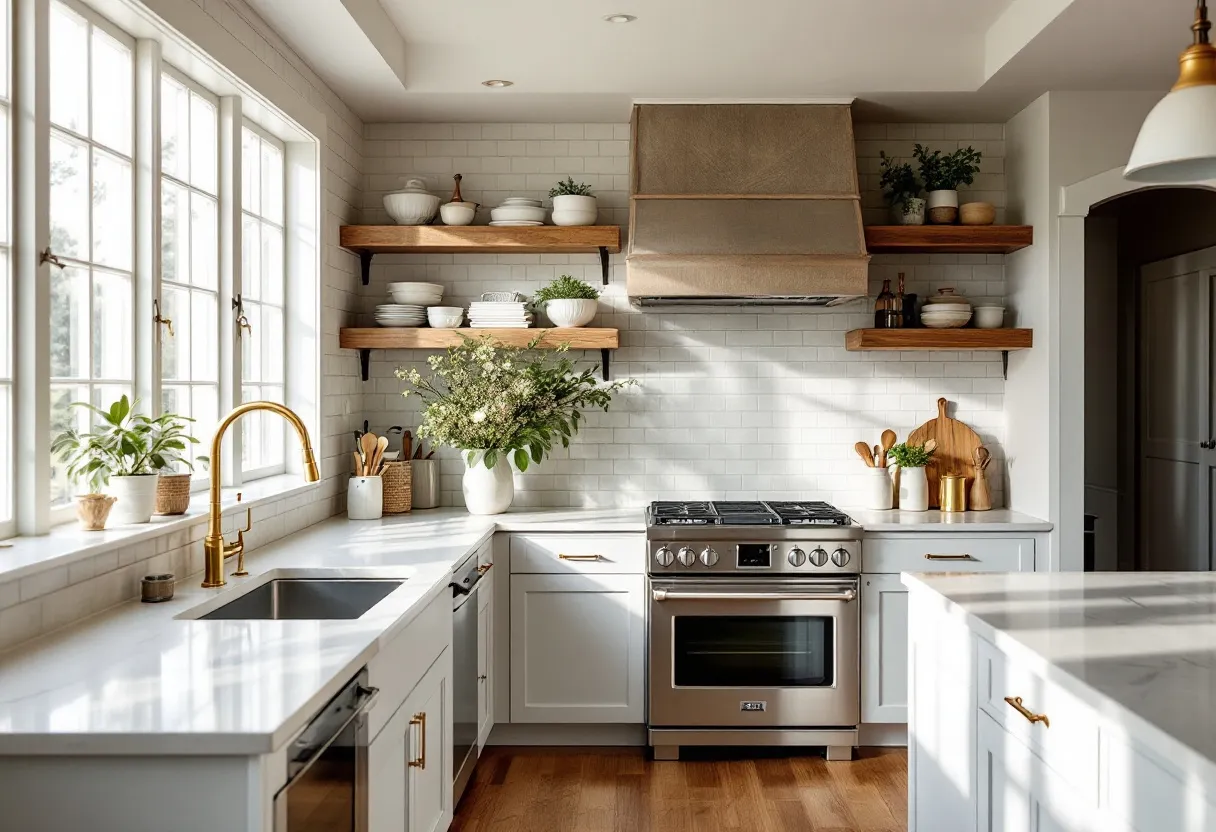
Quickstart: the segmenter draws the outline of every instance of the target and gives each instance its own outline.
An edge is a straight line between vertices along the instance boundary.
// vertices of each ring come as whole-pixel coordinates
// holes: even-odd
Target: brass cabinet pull
[[[976,560],[969,554],[939,554],[927,553],[923,557],[928,560],[957,561],[967,561]]]
[[[426,764],[426,712],[415,713],[415,715],[410,721],[409,725],[419,725],[421,733],[420,748],[420,756],[416,759],[408,761],[408,767],[416,767],[425,770]]]
[[[485,563],[487,564],[482,564],[476,567],[476,571],[477,571],[479,575],[483,575],[491,569],[494,563]]]
[[[601,555],[597,554],[582,555],[558,554],[559,559],[571,561],[597,561],[601,560]]]
[[[1050,727],[1050,722],[1048,716],[1044,714],[1035,714],[1024,706],[1022,697],[1004,697],[1004,701],[1012,707],[1028,721],[1033,724],[1039,722],[1043,723],[1044,727]]]

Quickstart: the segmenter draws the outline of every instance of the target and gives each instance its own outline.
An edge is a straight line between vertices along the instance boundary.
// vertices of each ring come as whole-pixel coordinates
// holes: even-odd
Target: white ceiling
[[[624,121],[634,98],[763,99],[855,95],[862,118],[1004,120],[1048,89],[1166,90],[1175,75],[1177,55],[1188,41],[1194,0],[736,0],[456,0],[438,3],[398,0],[309,0],[303,15],[300,0],[248,0],[356,111],[367,121]],[[635,23],[609,25],[601,17],[619,12],[637,15]],[[480,83],[494,77],[516,82],[507,89],[488,89]]]

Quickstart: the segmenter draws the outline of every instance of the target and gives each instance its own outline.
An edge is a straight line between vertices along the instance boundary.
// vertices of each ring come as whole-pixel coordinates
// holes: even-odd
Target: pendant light
[[[1210,43],[1206,0],[1198,0],[1193,28],[1194,41],[1179,57],[1179,77],[1172,89],[1153,109],[1144,121],[1124,174],[1126,179],[1137,182],[1188,183],[1216,179],[1216,47]]]

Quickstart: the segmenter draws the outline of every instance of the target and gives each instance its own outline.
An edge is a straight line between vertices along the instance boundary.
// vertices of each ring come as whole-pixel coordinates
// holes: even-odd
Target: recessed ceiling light
[[[508,80],[498,79],[492,79],[481,82],[483,86],[499,88],[512,86],[514,82]]]
[[[636,16],[620,13],[610,14],[603,17],[603,20],[607,22],[620,24],[633,22],[637,19]]]

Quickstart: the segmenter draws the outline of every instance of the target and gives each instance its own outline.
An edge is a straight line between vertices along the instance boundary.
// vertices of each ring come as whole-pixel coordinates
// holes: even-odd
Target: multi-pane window
[[[173,323],[161,327],[161,411],[194,417],[193,434],[203,441],[212,434],[218,419],[220,380],[220,334],[218,268],[218,120],[215,100],[168,73],[161,81],[161,266],[160,315]],[[201,454],[202,444],[190,449]]]
[[[12,502],[13,461],[11,450],[14,446],[12,416],[13,410],[11,353],[13,328],[10,307],[12,288],[10,275],[9,168],[8,136],[10,119],[8,62],[8,34],[9,4],[0,0],[0,329],[4,334],[0,339],[0,537],[11,527],[13,517]]]
[[[246,124],[242,131],[242,273],[240,306],[246,326],[238,326],[242,352],[242,401],[267,400],[284,403],[285,381],[285,327],[284,202],[285,186],[283,145],[252,125]],[[283,470],[285,462],[285,436],[283,420],[270,414],[256,413],[245,417],[245,430],[242,451],[242,466],[249,477]]]
[[[72,58],[50,61],[50,215],[51,249],[62,265],[50,270],[51,312],[51,429],[56,432],[72,425],[87,427],[87,411],[68,409],[72,401],[90,401],[100,406],[134,390],[133,263],[133,55],[131,42],[56,0],[50,7],[50,54]],[[53,461],[51,504],[69,503],[73,492],[60,463]]]

